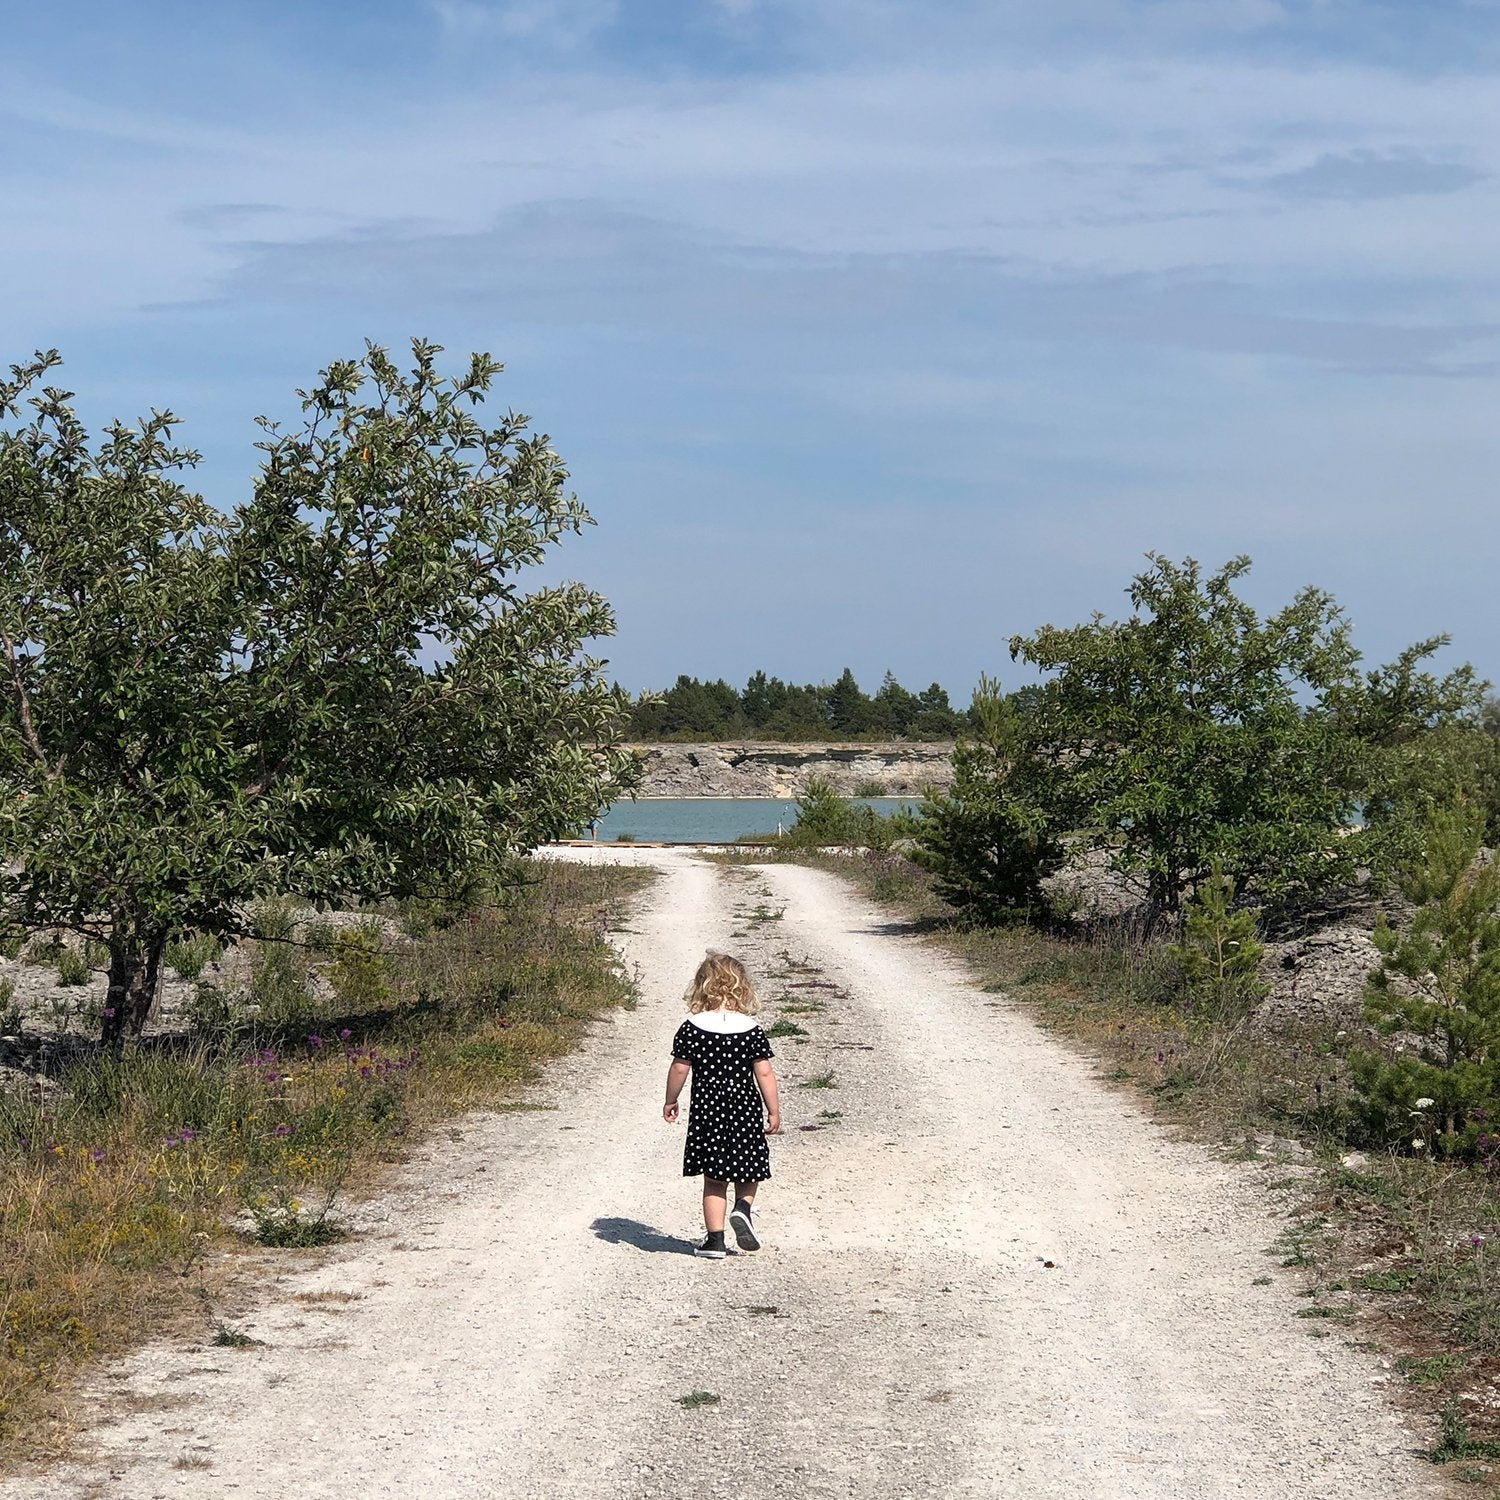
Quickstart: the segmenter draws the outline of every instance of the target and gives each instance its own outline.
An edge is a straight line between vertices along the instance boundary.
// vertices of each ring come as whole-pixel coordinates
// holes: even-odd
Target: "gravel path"
[[[676,851],[585,849],[573,858],[644,860],[663,871],[622,943],[640,973],[642,1005],[609,1021],[534,1095],[535,1110],[473,1117],[434,1139],[386,1196],[362,1209],[360,1237],[288,1268],[242,1325],[264,1348],[147,1348],[100,1380],[113,1414],[78,1467],[0,1486],[0,1500],[82,1497],[497,1497],[800,1496],[1306,1500],[1436,1496],[1441,1484],[1383,1394],[1377,1364],[1332,1338],[1311,1338],[1289,1277],[1259,1287],[1279,1225],[1246,1172],[1170,1139],[1026,1020],[826,874],[790,866],[723,871]],[[679,1177],[681,1134],[659,1122],[662,1075],[686,980],[707,945],[743,953],[764,982],[768,1018],[787,1005],[808,1038],[777,1041],[786,1126],[762,1200],[766,1251],[714,1264],[685,1253],[697,1224],[695,1191]],[[719,1402],[684,1408],[679,1398],[701,1390]]]

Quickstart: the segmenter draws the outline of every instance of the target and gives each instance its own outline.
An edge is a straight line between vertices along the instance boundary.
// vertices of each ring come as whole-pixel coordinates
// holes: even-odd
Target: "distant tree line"
[[[847,667],[833,683],[797,685],[757,670],[740,691],[724,680],[702,681],[684,674],[666,691],[642,694],[633,704],[630,730],[638,740],[705,740],[764,739],[797,742],[858,739],[949,740],[972,726],[969,713],[955,710],[944,687],[935,682],[917,694],[906,689],[888,671],[876,693],[867,694]]]

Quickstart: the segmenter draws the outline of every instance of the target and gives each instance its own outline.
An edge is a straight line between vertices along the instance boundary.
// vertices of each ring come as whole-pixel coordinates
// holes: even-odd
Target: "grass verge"
[[[254,965],[280,964],[282,989],[296,1004],[280,1006],[277,1025],[235,1023],[211,1032],[162,1037],[123,1054],[84,1056],[57,1080],[38,1080],[0,1093],[0,1452],[11,1462],[56,1451],[69,1426],[67,1395],[89,1359],[121,1350],[147,1332],[187,1321],[209,1342],[231,1343],[213,1307],[227,1275],[222,1249],[233,1246],[307,1247],[342,1237],[335,1210],[340,1193],[369,1180],[420,1128],[472,1107],[503,1105],[550,1059],[574,1046],[583,1025],[608,1007],[631,1003],[631,988],[604,936],[622,903],[651,876],[644,871],[539,860],[526,867],[530,883],[443,926],[415,906],[362,926],[320,966],[300,947],[266,945]]]
[[[1268,1253],[1282,1264],[1303,1270],[1315,1308],[1299,1335],[1338,1336],[1386,1355],[1406,1401],[1433,1423],[1435,1463],[1464,1458],[1476,1483],[1500,1478],[1500,1386],[1500,1201],[1492,1169],[1359,1151],[1343,1033],[1325,1026],[1260,1028],[1243,1016],[1210,1013],[1183,1002],[1160,944],[1127,929],[1103,926],[1063,936],[1030,928],[983,929],[967,926],[933,894],[925,873],[900,856],[804,854],[788,857],[850,878],[869,896],[894,906],[906,927],[962,955],[997,1005],[1019,1003],[1042,1025],[1095,1058],[1105,1080],[1134,1091],[1186,1134],[1239,1158],[1259,1161],[1286,1217],[1286,1229]]]

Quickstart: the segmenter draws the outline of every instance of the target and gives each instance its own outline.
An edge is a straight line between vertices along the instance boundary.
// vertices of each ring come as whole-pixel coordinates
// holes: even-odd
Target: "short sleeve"
[[[758,1024],[748,1036],[751,1061],[770,1060],[775,1055],[767,1035]]]
[[[684,1021],[680,1026],[674,1038],[671,1049],[673,1058],[691,1063],[695,1061],[695,1042],[697,1030],[690,1022]]]

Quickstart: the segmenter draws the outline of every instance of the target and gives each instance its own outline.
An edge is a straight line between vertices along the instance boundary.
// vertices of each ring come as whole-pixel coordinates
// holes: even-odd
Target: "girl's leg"
[[[759,1182],[749,1182],[735,1184],[736,1195],[733,1209],[729,1221],[741,1251],[755,1252],[761,1248],[761,1242],[751,1217],[753,1200]]]
[[[702,1202],[705,1227],[710,1234],[723,1232],[725,1228],[727,1181],[705,1175],[703,1179],[703,1191]]]

